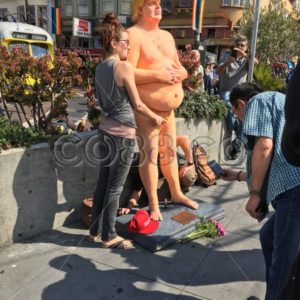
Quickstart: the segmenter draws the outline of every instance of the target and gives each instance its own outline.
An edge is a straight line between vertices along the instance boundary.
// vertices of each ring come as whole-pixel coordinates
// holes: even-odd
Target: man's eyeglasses
[[[119,40],[119,42],[123,42],[121,44],[126,47],[130,46],[129,45],[129,40],[127,39],[125,40]]]

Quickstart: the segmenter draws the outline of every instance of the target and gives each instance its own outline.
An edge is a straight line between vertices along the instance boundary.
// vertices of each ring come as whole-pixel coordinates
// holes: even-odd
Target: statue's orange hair
[[[145,0],[132,0],[132,16],[131,18],[132,22],[136,23],[138,19],[138,14],[139,8],[143,6]]]

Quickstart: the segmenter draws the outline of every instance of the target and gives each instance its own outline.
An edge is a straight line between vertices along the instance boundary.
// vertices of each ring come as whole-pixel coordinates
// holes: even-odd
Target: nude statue
[[[128,29],[130,44],[129,60],[135,69],[135,78],[139,94],[142,101],[154,112],[160,115],[166,120],[165,124],[159,127],[155,127],[145,118],[139,114],[135,115],[137,126],[137,135],[140,136],[139,144],[140,150],[140,175],[148,196],[149,201],[150,217],[154,220],[163,220],[159,207],[157,193],[157,182],[158,174],[157,159],[159,154],[161,170],[167,181],[170,189],[172,202],[182,204],[194,209],[198,208],[198,203],[190,199],[182,193],[179,182],[178,171],[178,167],[176,157],[176,127],[174,109],[180,106],[184,95],[182,87],[182,82],[187,76],[187,72],[181,64],[178,57],[174,40],[169,32],[159,29],[158,25],[162,17],[162,12],[159,0],[132,0],[132,7],[133,14],[132,19],[135,25]]]

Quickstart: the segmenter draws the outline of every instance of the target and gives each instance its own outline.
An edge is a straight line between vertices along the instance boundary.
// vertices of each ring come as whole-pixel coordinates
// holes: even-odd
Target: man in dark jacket
[[[285,114],[286,122],[283,133],[282,140],[282,151],[287,161],[291,164],[300,167],[300,84],[299,86],[300,78],[300,64],[299,62],[290,81],[287,92],[285,107]]]
[[[299,120],[300,112],[300,88],[299,84],[300,76],[300,64],[298,63],[297,67],[293,71],[293,75],[289,82],[286,99],[285,106],[285,114],[286,122],[283,133],[281,148],[282,146],[282,151],[287,161],[291,164],[295,166],[300,167],[300,118]],[[283,290],[278,300],[287,300],[300,299],[300,252],[299,252],[289,276],[287,284]]]

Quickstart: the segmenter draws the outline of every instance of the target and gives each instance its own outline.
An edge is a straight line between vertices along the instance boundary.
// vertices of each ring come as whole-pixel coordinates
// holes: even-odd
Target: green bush
[[[189,120],[198,118],[198,119],[210,121],[215,120],[223,120],[227,114],[227,107],[225,103],[221,100],[218,95],[214,95],[210,96],[205,92],[193,92],[195,91],[190,92],[186,91],[184,97],[183,101],[181,105],[175,112],[176,117],[180,117]]]
[[[277,91],[284,92],[285,90],[285,83],[283,78],[278,78],[273,75],[271,66],[263,63],[261,63],[255,67],[254,70],[253,74],[254,82],[258,84],[262,89],[264,91]]]
[[[22,127],[19,123],[10,121],[4,117],[0,117],[0,151],[3,149],[7,149],[15,147],[27,147],[31,145],[36,143],[48,141],[50,137],[46,135],[31,128],[26,128]]]

